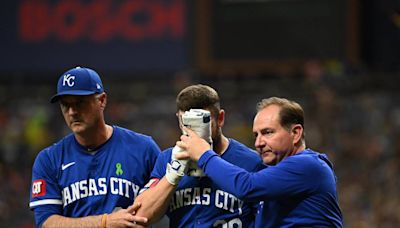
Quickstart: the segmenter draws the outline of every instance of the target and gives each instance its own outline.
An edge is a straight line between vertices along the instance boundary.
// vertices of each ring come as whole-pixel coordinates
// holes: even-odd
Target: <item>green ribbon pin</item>
[[[122,166],[121,163],[117,163],[116,166],[116,175],[118,175],[118,176],[123,174]]]

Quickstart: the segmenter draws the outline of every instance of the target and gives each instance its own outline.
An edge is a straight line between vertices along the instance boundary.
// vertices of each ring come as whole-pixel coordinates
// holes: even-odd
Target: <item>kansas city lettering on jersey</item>
[[[214,202],[211,202],[212,197],[211,196],[211,188],[207,188],[201,189],[198,187],[190,188],[180,189],[176,191],[171,200],[170,209],[171,212],[179,208],[190,205],[209,205],[213,204],[215,207],[223,209],[234,213],[237,208],[240,216],[242,213],[243,201],[239,199],[233,195],[227,192],[220,190],[216,190],[215,195]]]
[[[107,178],[89,179],[82,180],[74,183],[66,187],[62,191],[63,199],[63,203],[64,207],[78,200],[91,196],[106,195],[109,189],[111,194],[123,196],[127,198],[134,198],[139,194],[140,187],[128,180],[120,178],[115,177],[111,177],[107,182]]]

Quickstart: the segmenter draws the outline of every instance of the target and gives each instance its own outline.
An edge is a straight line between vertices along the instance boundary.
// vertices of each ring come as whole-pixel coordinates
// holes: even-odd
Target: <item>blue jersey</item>
[[[109,140],[94,151],[89,151],[78,143],[72,133],[55,144],[45,149],[39,153],[33,166],[31,195],[30,200],[30,207],[35,213],[36,223],[39,228],[49,216],[55,214],[70,217],[80,217],[110,213],[117,207],[125,208],[131,205],[142,187],[149,181],[150,175],[160,151],[157,145],[152,138],[114,125],[112,135]]]
[[[275,166],[271,166],[256,173],[251,173],[238,167],[232,166],[221,159],[212,151],[208,151],[199,159],[198,163],[209,177],[223,189],[236,195],[241,199],[248,201],[261,201],[255,225],[257,227],[342,227],[342,215],[338,203],[338,199],[336,187],[336,178],[331,164],[326,155],[315,152],[309,149],[307,149],[297,154],[287,157]]]
[[[170,203],[169,209],[167,213],[170,219],[170,227],[227,227],[253,227],[255,216],[255,207],[253,203],[246,203],[236,197],[235,195],[221,189],[218,185],[214,183],[207,177],[198,177],[184,176],[180,181]],[[221,158],[228,162],[236,165],[248,171],[256,171],[265,167],[262,163],[261,159],[257,153],[235,140],[229,138],[229,145],[226,151],[222,154]],[[165,175],[167,163],[171,160],[172,147],[159,154],[156,165],[151,177],[160,179]]]

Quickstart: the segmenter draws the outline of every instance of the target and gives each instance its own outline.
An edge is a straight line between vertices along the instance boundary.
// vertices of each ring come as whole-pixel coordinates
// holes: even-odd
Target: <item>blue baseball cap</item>
[[[57,93],[51,98],[50,102],[53,103],[58,101],[59,97],[65,95],[89,95],[97,93],[103,93],[104,91],[103,85],[100,76],[93,70],[89,68],[80,67],[76,67],[67,71],[61,75],[58,81],[57,88]]]

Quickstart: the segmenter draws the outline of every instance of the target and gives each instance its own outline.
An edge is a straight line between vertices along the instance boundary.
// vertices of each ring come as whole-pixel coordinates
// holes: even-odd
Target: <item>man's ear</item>
[[[104,109],[105,109],[105,108],[107,104],[107,95],[106,93],[102,93],[99,97],[98,100],[99,100],[101,104],[101,108]]]
[[[223,127],[225,119],[225,111],[222,109],[221,109],[218,114],[217,121],[218,127]]]
[[[291,130],[291,134],[293,138],[293,144],[297,144],[301,141],[303,133],[303,127],[299,124],[293,124]]]

